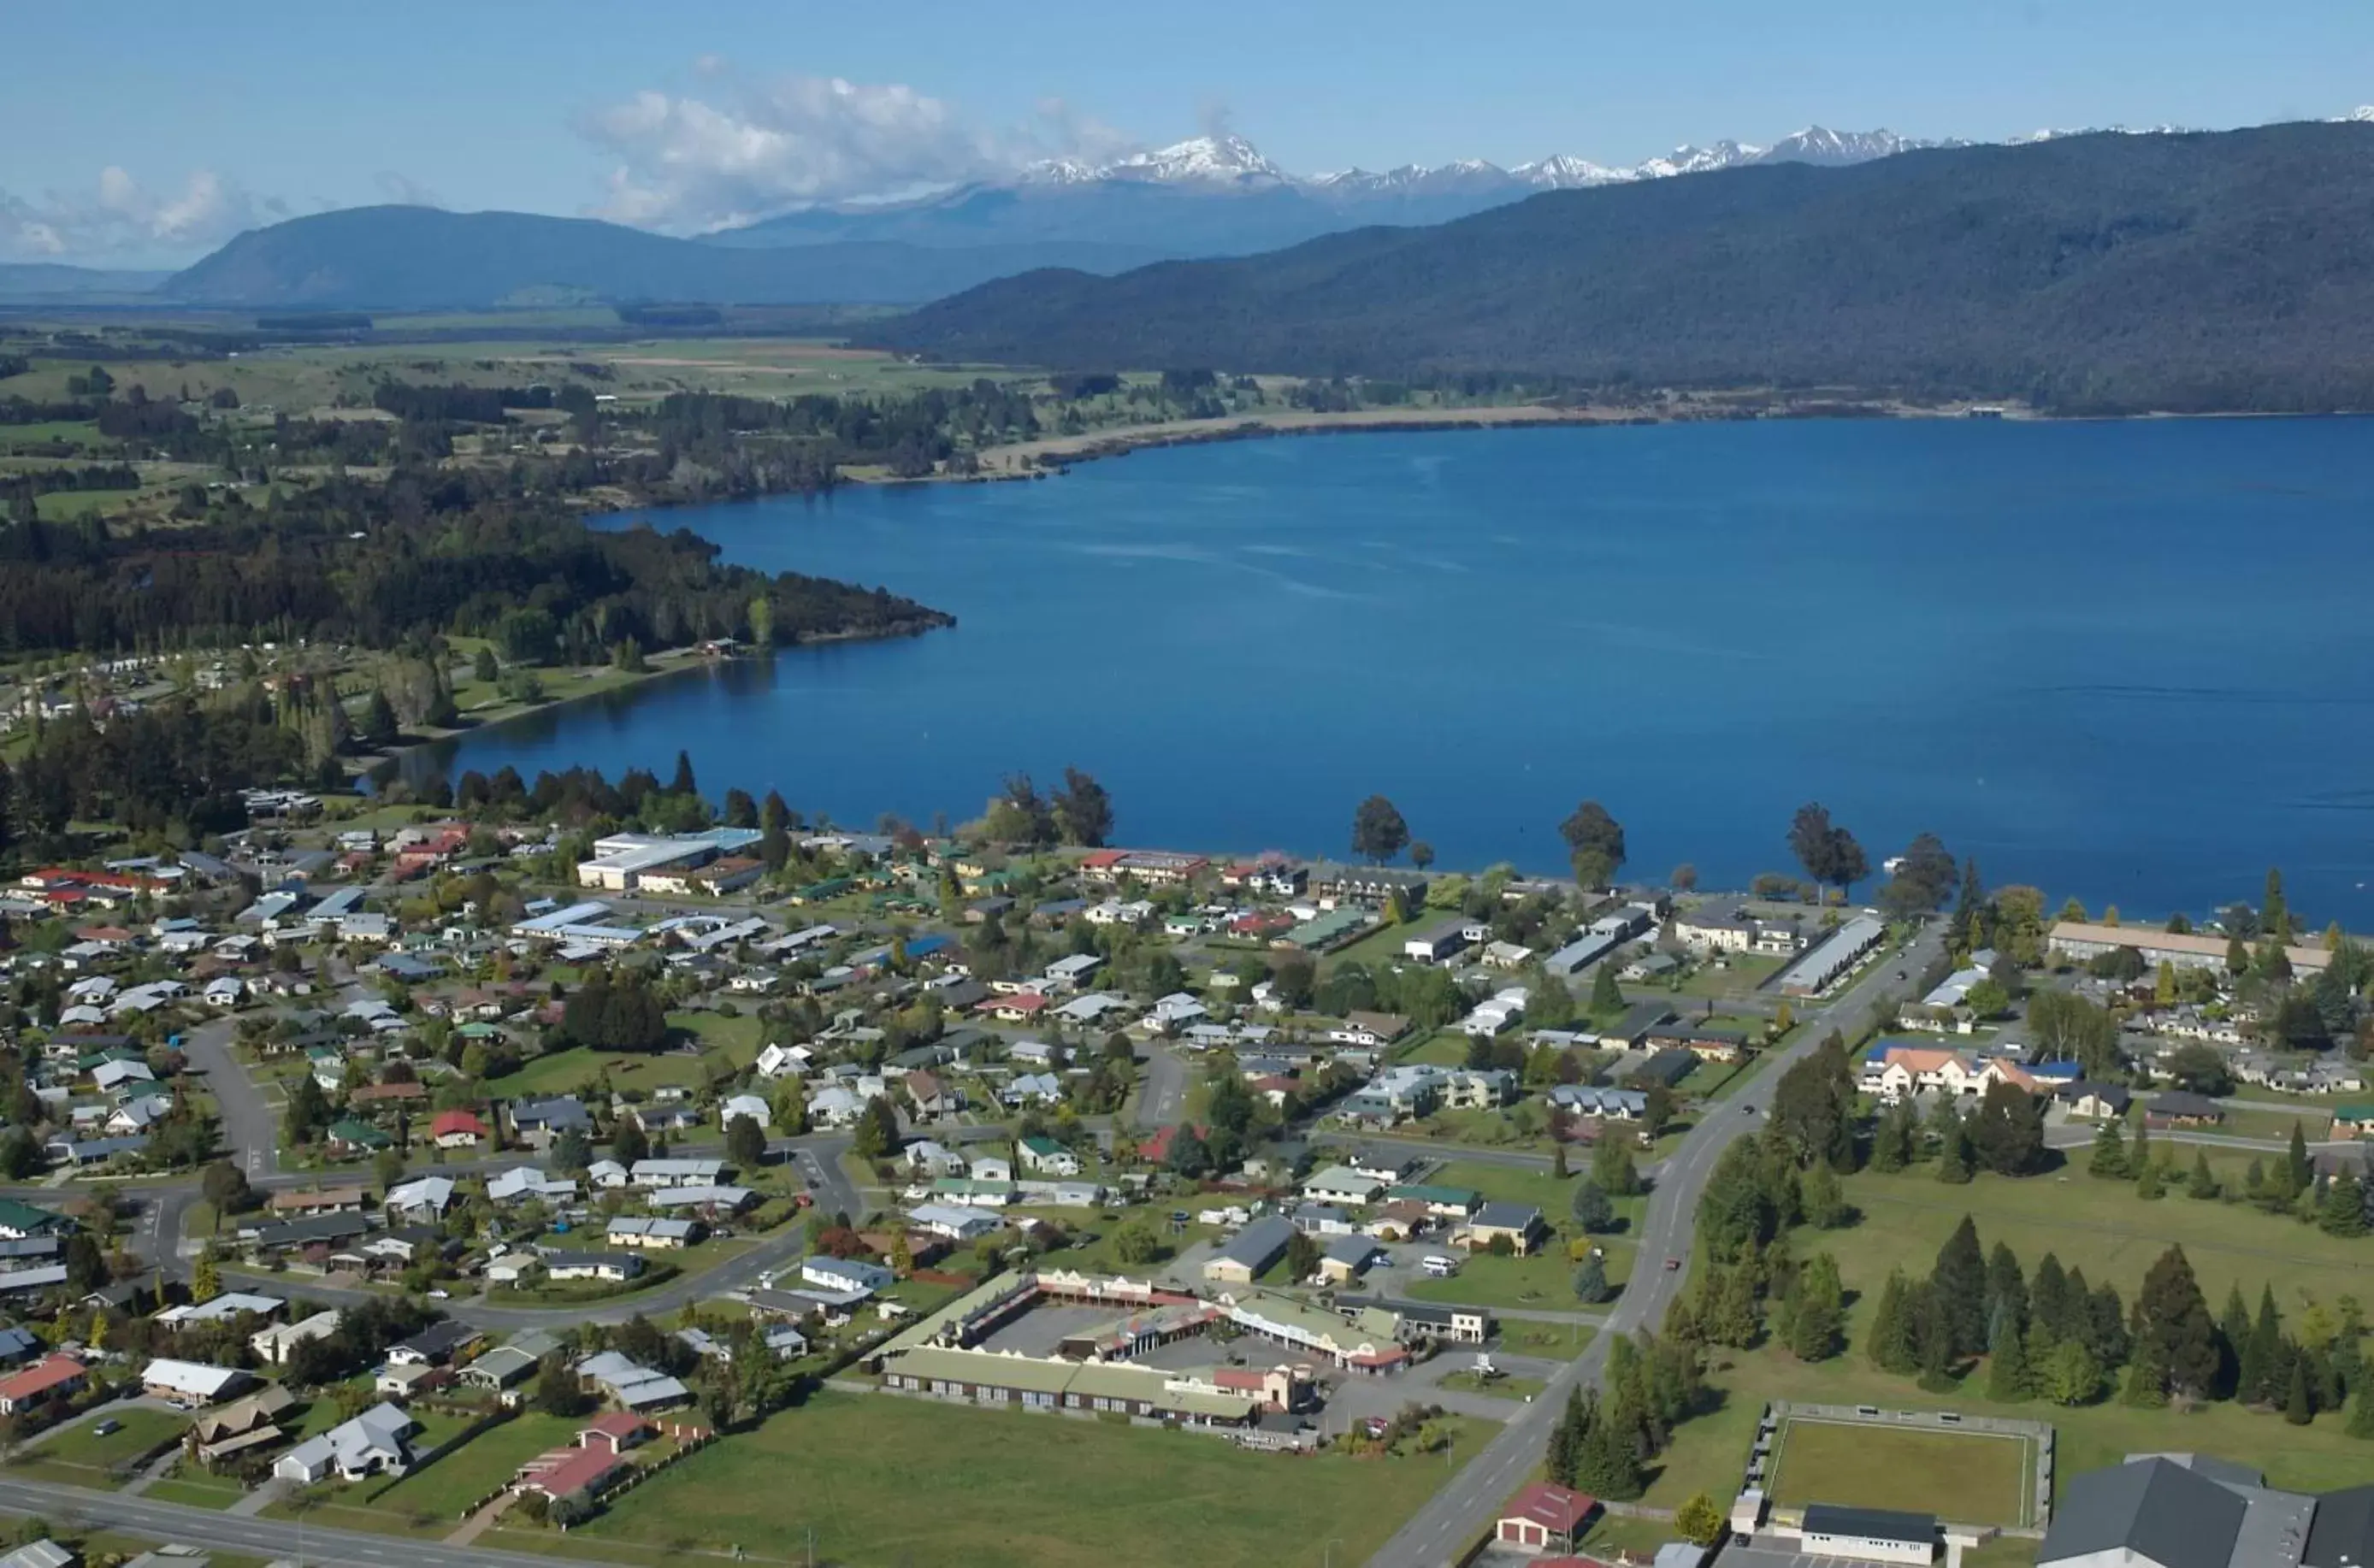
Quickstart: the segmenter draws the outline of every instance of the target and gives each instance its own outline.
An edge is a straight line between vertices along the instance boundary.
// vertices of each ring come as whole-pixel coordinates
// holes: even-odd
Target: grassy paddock
[[[1788,1507],[1818,1503],[1932,1513],[1959,1524],[2025,1526],[2034,1458],[2029,1438],[1998,1433],[1876,1427],[1797,1418],[1782,1426],[1769,1492],[1775,1504]]]
[[[573,1543],[633,1543],[683,1552],[737,1546],[777,1560],[798,1560],[813,1527],[817,1558],[860,1565],[964,1562],[979,1568],[1091,1568],[1142,1558],[1155,1541],[1164,1561],[1190,1568],[1319,1563],[1332,1538],[1337,1562],[1364,1560],[1496,1430],[1490,1422],[1450,1421],[1455,1442],[1447,1457],[1286,1457],[1247,1453],[1214,1437],[1053,1416],[960,1409],[897,1397],[824,1394],[747,1433],[728,1438],[647,1482],[568,1538]],[[918,1505],[925,1498],[962,1499],[962,1507]]]

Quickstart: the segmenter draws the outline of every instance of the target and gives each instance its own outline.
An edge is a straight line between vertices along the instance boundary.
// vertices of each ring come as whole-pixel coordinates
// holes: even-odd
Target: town
[[[1807,837],[1807,883],[1730,895],[1621,881],[1621,827],[1589,803],[1568,825],[1575,881],[1406,868],[1371,802],[1355,825],[1366,863],[1058,846],[1029,801],[949,834],[835,830],[741,797],[711,814],[685,768],[618,817],[474,782],[452,811],[276,790],[247,798],[248,826],[208,848],[36,868],[6,892],[9,1102],[0,1213],[0,1506],[41,1515],[10,1564],[44,1568],[163,1541],[240,1562],[378,1532],[471,1550],[708,1547],[776,1556],[794,1526],[830,1561],[877,1562],[893,1540],[934,1552],[979,1522],[918,1526],[844,1456],[882,1445],[1031,1483],[1050,1530],[1093,1546],[1109,1525],[1046,1487],[1152,1488],[1181,1469],[1242,1499],[1242,1521],[1199,1521],[1207,1559],[1698,1562],[2345,1563],[2368,1551],[2374,1398],[2355,1281],[2367,1258],[2366,950],[2289,915],[2278,878],[2210,930],[2136,925],[1981,881],[1924,835],[1863,907],[1828,888],[1839,828]],[[787,1515],[751,1478],[781,1463],[801,1475]],[[1094,782],[1078,777],[1059,815],[1093,823]],[[2177,1550],[2154,1533],[2176,1512],[2197,1521]],[[59,1498],[108,1530],[65,1530]]]

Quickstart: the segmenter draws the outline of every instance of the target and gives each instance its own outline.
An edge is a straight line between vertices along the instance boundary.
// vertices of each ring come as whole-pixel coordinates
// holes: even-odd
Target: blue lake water
[[[1693,861],[1710,886],[1792,866],[1782,840],[1795,805],[1817,798],[1880,859],[1931,828],[1994,883],[2023,881],[2139,914],[2255,896],[2271,862],[2310,919],[2374,921],[2374,421],[2335,419],[2099,423],[1838,422],[1342,436],[1146,451],[1039,483],[878,489],[660,513],[716,541],[733,561],[885,585],[960,616],[959,628],[913,640],[799,649],[543,715],[463,739],[446,767],[665,766],[686,748],[711,798],[735,784],[846,824],[976,814],[1005,772],[1087,767],[1112,790],[1125,843],[1343,854],[1356,802],[1381,790],[1445,863],[1564,871],[1555,824],[1583,796],[1600,798],[1628,826],[1634,875]]]

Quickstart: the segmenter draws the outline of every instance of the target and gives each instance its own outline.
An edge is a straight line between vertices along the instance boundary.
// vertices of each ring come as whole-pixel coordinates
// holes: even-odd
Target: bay
[[[1991,884],[2019,880],[2138,916],[2255,897],[2272,863],[2311,919],[2368,920],[2374,817],[2374,420],[2075,422],[1899,420],[1346,435],[1148,451],[1036,483],[883,487],[656,513],[656,526],[694,528],[736,562],[884,585],[958,615],[959,627],[911,640],[794,649],[469,733],[416,766],[667,768],[682,747],[712,799],[735,784],[848,825],[975,815],[1006,772],[1086,767],[1113,792],[1124,843],[1341,855],[1356,802],[1383,791],[1446,865],[1564,871],[1556,824],[1584,796],[1601,799],[1628,827],[1633,876],[1693,862],[1709,886],[1792,867],[1783,838],[1794,807],[1819,799],[1880,859],[1925,828],[1977,860]]]

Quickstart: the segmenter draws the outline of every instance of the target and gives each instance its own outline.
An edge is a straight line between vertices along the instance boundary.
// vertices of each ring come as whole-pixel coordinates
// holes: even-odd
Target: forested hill
[[[944,357],[1085,369],[1195,367],[1317,376],[1503,371],[1552,375],[1587,385],[1838,385],[1867,392],[2027,399],[2065,411],[2365,408],[2374,396],[2374,124],[2303,123],[2215,135],[2093,135],[2023,146],[1923,151],[1838,170],[1785,165],[1550,194],[1429,229],[1364,229],[1251,258],[1158,264],[1109,278],[1050,271],[993,282],[869,330],[883,345]]]
[[[1151,256],[1142,249],[1064,241],[935,250],[892,242],[830,244],[758,252],[703,245],[594,220],[501,212],[458,214],[417,206],[377,206],[311,215],[246,233],[160,286],[159,296],[176,303],[245,307],[338,306],[396,310],[485,307],[537,297],[691,300],[728,303],[906,303],[926,299],[1026,268],[1060,265],[1111,272]]]

